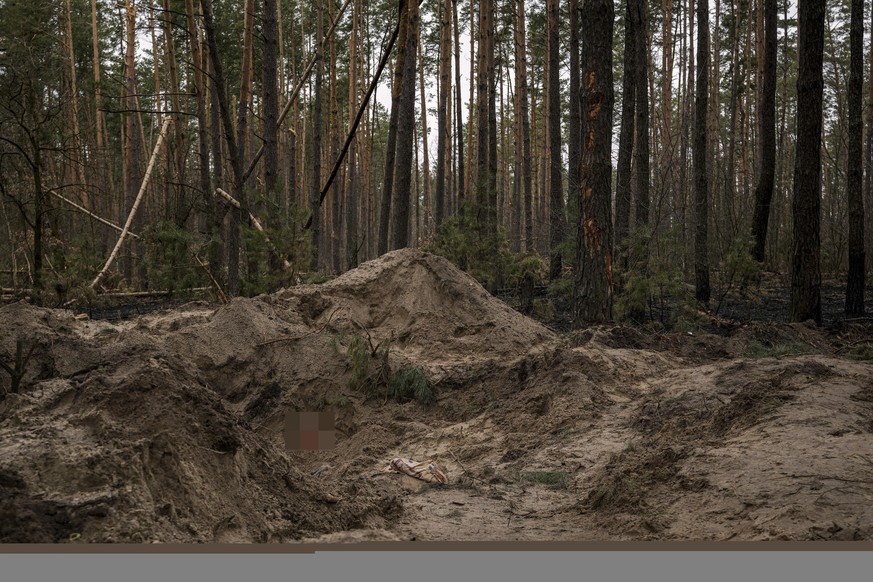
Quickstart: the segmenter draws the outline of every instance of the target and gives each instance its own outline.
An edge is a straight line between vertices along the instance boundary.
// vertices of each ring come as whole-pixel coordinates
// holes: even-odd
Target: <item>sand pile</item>
[[[542,325],[520,314],[488,293],[477,281],[444,258],[412,249],[393,251],[359,267],[324,285],[295,287],[277,295],[312,325],[325,325],[329,319],[332,327],[369,334],[376,340],[393,338],[398,350],[410,357],[421,357],[432,363],[444,360],[456,360],[460,357],[474,360],[518,357],[528,352],[532,347],[554,338],[554,334]]]
[[[121,329],[109,324],[76,321],[68,314],[18,304],[0,308],[0,317],[13,332],[3,336],[2,347],[9,354],[17,336],[37,343],[22,393],[7,396],[0,406],[0,542],[56,542],[74,539],[97,542],[278,541],[381,522],[399,507],[396,500],[372,487],[354,490],[354,502],[338,503],[352,494],[337,487],[319,483],[299,469],[274,442],[256,435],[244,416],[233,411],[194,362],[178,355],[160,333],[147,329]]]
[[[749,324],[724,337],[697,332],[647,333],[624,326],[596,326],[562,338],[503,304],[446,260],[412,249],[388,254],[326,284],[303,286],[220,306],[194,303],[116,323],[76,319],[72,313],[19,303],[0,307],[0,358],[11,363],[18,339],[31,355],[18,392],[0,399],[0,542],[257,542],[399,539],[468,540],[741,539],[870,539],[873,423],[873,365],[866,356],[869,328],[846,328],[836,337],[803,325]],[[387,347],[390,369],[409,363],[423,367],[437,388],[431,406],[389,399],[385,387],[368,394],[350,385],[355,367],[350,350],[354,339]],[[337,446],[331,451],[285,452],[281,431],[285,413],[328,406],[336,410]],[[397,456],[438,460],[447,470],[451,484],[412,493],[378,471]],[[0,395],[11,387],[10,375],[0,371]]]
[[[463,367],[466,363],[520,357],[553,335],[546,328],[516,313],[444,259],[409,249],[388,254],[325,285],[301,287],[253,299],[238,299],[218,308],[200,302],[118,323],[76,319],[71,312],[38,308],[22,303],[0,307],[0,353],[14,355],[18,339],[35,348],[19,391],[0,403],[0,541],[65,541],[71,537],[85,541],[260,541],[292,539],[386,522],[400,505],[390,494],[372,482],[332,484],[311,479],[303,458],[287,454],[276,434],[288,409],[309,410],[317,397],[347,389],[348,356],[336,339],[352,333],[392,340],[391,358],[418,359],[438,370],[440,362]],[[8,374],[2,375],[0,392],[10,387]],[[345,423],[350,434],[359,428]]]

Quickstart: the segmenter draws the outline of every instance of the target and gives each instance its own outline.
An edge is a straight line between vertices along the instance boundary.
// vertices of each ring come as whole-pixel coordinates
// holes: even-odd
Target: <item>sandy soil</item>
[[[865,349],[873,343],[869,322],[825,331],[805,325],[749,324],[722,336],[699,333],[646,333],[630,327],[604,326],[561,335],[514,311],[444,259],[412,250],[393,252],[323,285],[299,287],[219,306],[198,302],[116,323],[76,317],[73,313],[17,303],[0,307],[0,356],[11,366],[18,339],[33,350],[19,391],[0,400],[0,542],[352,542],[368,540],[822,540],[870,540],[873,536],[873,366]],[[326,451],[285,451],[282,433],[285,412],[333,408],[337,418],[337,447]],[[436,386],[436,399],[430,406],[387,399],[380,379],[406,365],[419,365]],[[449,473],[449,485],[423,485],[411,478],[379,472],[396,456],[436,459]],[[349,351],[355,336],[388,352],[369,361],[376,388],[366,393],[348,385],[354,371]],[[0,395],[10,389],[10,375],[0,371]]]

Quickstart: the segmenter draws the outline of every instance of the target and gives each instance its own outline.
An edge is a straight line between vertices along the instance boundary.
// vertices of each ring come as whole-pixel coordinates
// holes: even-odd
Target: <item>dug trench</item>
[[[871,540],[873,531],[873,364],[845,347],[869,337],[869,329],[842,330],[840,337],[808,326],[783,324],[749,325],[720,336],[702,333],[648,334],[623,326],[602,326],[560,335],[511,309],[446,260],[413,249],[389,253],[325,284],[301,286],[219,306],[196,302],[122,321],[97,321],[20,302],[0,307],[0,357],[11,363],[20,344],[31,352],[14,393],[9,373],[0,377],[0,541],[69,543],[350,542],[370,540],[821,540]],[[331,409],[336,420],[334,449],[286,450],[283,433],[287,412]],[[381,471],[395,457],[435,460],[450,477],[445,486]],[[761,351],[762,339],[776,337],[804,349]],[[406,394],[390,381],[403,370],[418,388]]]

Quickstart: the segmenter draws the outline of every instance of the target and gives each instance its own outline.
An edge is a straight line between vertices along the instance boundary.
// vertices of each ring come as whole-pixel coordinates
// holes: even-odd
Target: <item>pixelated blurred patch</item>
[[[299,411],[287,411],[285,418],[284,438],[286,450],[323,450],[335,448],[335,417],[333,409],[325,409],[319,412]]]

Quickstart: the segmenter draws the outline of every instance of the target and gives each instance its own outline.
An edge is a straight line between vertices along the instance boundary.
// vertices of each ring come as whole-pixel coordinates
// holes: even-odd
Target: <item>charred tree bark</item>
[[[847,282],[845,311],[847,315],[858,315],[864,313],[865,265],[863,183],[863,164],[862,143],[863,135],[862,112],[863,66],[863,0],[852,0],[851,5],[850,36],[850,72],[848,86],[848,107],[849,111],[847,191],[849,210],[849,265]]]
[[[821,324],[820,221],[822,104],[823,92],[823,59],[825,0],[798,0],[798,30],[799,56],[797,86],[797,146],[794,174],[794,197],[792,207],[794,222],[794,232],[792,248],[790,319],[795,322],[811,320]]]
[[[647,31],[646,0],[635,0],[632,15],[636,40],[634,44],[634,68],[636,76],[635,87],[636,100],[635,109],[635,126],[636,188],[636,205],[635,222],[638,227],[645,227],[649,224],[650,204],[650,164],[649,141],[649,85],[647,45]]]
[[[576,272],[574,294],[575,326],[580,327],[586,322],[602,322],[612,318],[613,279],[612,270],[611,185],[612,166],[611,161],[613,93],[612,54],[614,10],[612,0],[586,0],[583,8],[582,21],[587,23],[587,38],[582,60],[583,114],[585,121],[585,134],[580,184],[581,198],[579,202],[580,216],[576,226]]]

